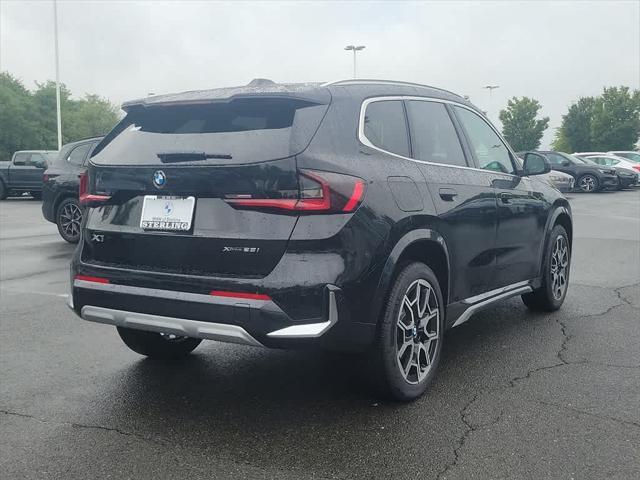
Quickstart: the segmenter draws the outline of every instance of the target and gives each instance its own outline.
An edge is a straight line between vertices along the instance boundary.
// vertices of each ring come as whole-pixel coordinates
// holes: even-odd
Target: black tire
[[[375,386],[383,396],[400,401],[409,401],[420,397],[434,378],[440,359],[444,333],[444,306],[440,287],[437,278],[431,269],[424,264],[415,262],[406,265],[396,277],[390,291],[381,317],[375,342],[370,353],[369,365],[371,378]],[[424,318],[431,317],[435,311],[437,315],[418,328],[402,328],[400,324],[407,325],[403,319],[416,318],[408,316],[404,300],[405,296],[412,296],[415,288],[425,288],[423,284],[415,285],[419,281],[427,284],[432,289],[426,293],[429,307],[424,307]],[[413,356],[418,351],[417,364],[409,367],[407,375],[400,369],[416,360]],[[428,356],[431,360],[420,378],[421,360],[426,360]],[[436,332],[436,341],[428,340],[426,333],[428,329]],[[421,335],[428,344],[425,350],[419,348]],[[407,346],[402,354],[402,346],[412,343],[410,352]],[[421,310],[420,301],[416,301],[417,309]],[[418,289],[416,296],[422,295]]]
[[[569,240],[565,228],[560,225],[556,225],[551,232],[544,256],[542,267],[542,282],[541,286],[532,292],[522,295],[522,299],[524,303],[530,310],[537,311],[545,311],[549,312],[558,310],[564,302],[568,290],[571,261],[571,252]],[[557,258],[553,258],[559,241],[563,242],[566,247],[566,264],[564,272],[564,281],[561,292],[558,296],[558,283],[554,284],[553,271],[558,262]],[[562,258],[560,263],[563,263]]]
[[[185,337],[176,337],[165,335],[159,333],[132,329],[123,327],[117,327],[118,333],[125,344],[133,351],[139,354],[153,358],[168,360],[173,360],[183,358],[189,354],[201,343],[200,339]]]
[[[1,179],[0,182],[0,200],[4,200],[7,196],[8,195],[8,191],[5,186],[3,181]]]
[[[79,204],[78,200],[74,198],[65,198],[59,205],[56,211],[55,220],[60,236],[66,241],[73,244],[78,243],[80,236],[80,228],[82,221],[83,211]]]
[[[595,175],[589,174],[584,174],[578,178],[577,184],[577,188],[581,191],[585,193],[592,193],[596,192],[600,190],[600,184],[598,179]]]

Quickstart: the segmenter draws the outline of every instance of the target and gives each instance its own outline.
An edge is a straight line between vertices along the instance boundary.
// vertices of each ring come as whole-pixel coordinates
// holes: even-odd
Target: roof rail
[[[390,80],[378,79],[348,79],[344,80],[340,80],[326,83],[321,86],[349,85],[366,84],[389,84],[402,85],[423,87],[430,88],[446,92],[460,98],[464,98],[463,96],[456,93],[441,88],[428,85],[411,82]]]

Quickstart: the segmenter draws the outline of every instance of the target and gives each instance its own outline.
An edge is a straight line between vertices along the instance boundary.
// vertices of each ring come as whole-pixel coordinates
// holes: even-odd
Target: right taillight
[[[640,165],[633,165],[632,168],[637,171],[640,172]]]
[[[80,176],[79,191],[79,201],[81,205],[88,207],[95,207],[103,204],[111,198],[110,196],[106,195],[90,194],[90,185],[88,172],[84,171]]]
[[[238,208],[251,209],[270,209],[312,213],[347,213],[355,211],[362,202],[365,191],[365,181],[357,177],[330,172],[311,170],[301,170],[298,177],[299,189],[297,198],[255,198],[249,195],[237,195],[225,198],[226,202]]]

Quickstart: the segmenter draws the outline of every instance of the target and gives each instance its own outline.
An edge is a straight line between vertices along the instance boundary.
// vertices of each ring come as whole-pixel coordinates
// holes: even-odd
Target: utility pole
[[[55,51],[55,66],[56,88],[56,105],[57,127],[57,136],[58,150],[61,150],[62,146],[61,110],[60,90],[59,73],[59,57],[58,34],[57,0],[53,0],[54,12],[54,29]]]
[[[351,45],[347,45],[344,49],[348,51],[353,51],[353,76],[354,80],[357,76],[356,63],[356,53],[362,50],[366,47],[363,45],[357,46]]]
[[[483,86],[483,88],[488,90],[489,92],[489,105],[487,109],[487,113],[486,116],[489,117],[489,115],[492,110],[492,91],[500,87],[499,85],[490,85],[492,84]]]

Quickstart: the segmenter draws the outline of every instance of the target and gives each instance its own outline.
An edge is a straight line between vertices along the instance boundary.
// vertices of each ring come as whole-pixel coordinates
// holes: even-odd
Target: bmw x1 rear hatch
[[[87,218],[83,261],[108,266],[189,274],[263,276],[272,270],[283,254],[302,207],[319,208],[324,194],[321,182],[310,173],[298,172],[295,156],[306,148],[320,124],[330,101],[330,95],[325,88],[289,89],[273,88],[274,93],[253,87],[222,99],[219,93],[167,97],[126,105],[127,115],[94,151],[88,174],[81,184],[82,199],[93,208]]]

